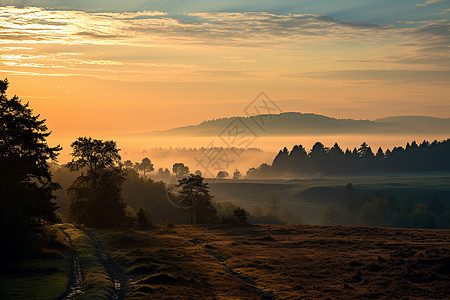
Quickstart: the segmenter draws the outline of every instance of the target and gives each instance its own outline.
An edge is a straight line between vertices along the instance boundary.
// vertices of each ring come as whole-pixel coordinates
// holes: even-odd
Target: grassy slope
[[[154,299],[170,298],[174,299],[193,298],[259,299],[258,290],[272,293],[279,299],[303,298],[312,299],[328,297],[341,299],[393,297],[428,298],[444,298],[450,295],[450,230],[389,229],[357,227],[291,225],[265,225],[261,226],[208,228],[199,226],[176,226],[172,228],[135,232],[97,231],[96,235],[108,248],[116,259],[128,266],[128,272],[136,277],[131,288],[130,299],[141,299],[146,297]],[[248,282],[255,282],[257,287],[252,287]]]
[[[68,284],[71,270],[72,259],[68,250],[42,249],[43,254],[33,259],[22,260],[10,265],[11,272],[0,272],[0,299],[41,299],[46,300],[59,298],[65,291]],[[81,230],[69,224],[60,225],[70,236],[72,240],[72,245],[74,249],[78,254],[81,270],[85,284],[86,289],[84,293],[74,298],[77,300],[96,300],[109,299],[113,292],[113,285],[103,265],[98,257],[97,252],[88,236]],[[63,233],[57,229],[56,225],[52,227],[57,234],[58,241],[68,246]]]
[[[411,194],[417,201],[425,201],[435,193],[439,195],[441,200],[450,199],[450,173],[435,174],[431,173],[426,174],[381,174],[377,176],[337,177],[304,179],[286,180],[242,180],[238,181],[228,180],[217,180],[210,182],[211,192],[217,201],[231,201],[251,211],[256,206],[264,208],[269,194],[273,192],[279,195],[285,205],[302,215],[305,223],[318,224],[324,209],[328,203],[333,203],[339,207],[342,193],[347,183],[352,183],[360,195],[369,195],[378,192],[386,194],[390,193],[396,195],[399,199]]]
[[[203,251],[203,248],[190,241],[185,237],[178,234],[176,230],[169,228],[142,232],[95,231],[95,235],[107,248],[115,260],[128,267],[127,271],[134,279],[129,294],[129,299],[182,299],[259,299],[252,289],[228,273],[219,262]]]
[[[9,270],[3,270],[0,273],[0,299],[41,299],[45,300],[57,298],[63,294],[68,283],[71,266],[71,260],[67,251],[44,248],[39,256],[32,259],[28,259],[16,262],[12,261]],[[57,239],[61,244],[65,243],[64,235],[54,227],[51,229],[55,231]]]
[[[86,286],[86,291],[75,298],[76,300],[99,299],[97,300],[108,299],[112,295],[113,289],[113,285],[104,267],[98,257],[97,252],[88,236],[81,230],[69,224],[64,225],[65,230],[71,237],[74,249],[77,251],[81,269]]]

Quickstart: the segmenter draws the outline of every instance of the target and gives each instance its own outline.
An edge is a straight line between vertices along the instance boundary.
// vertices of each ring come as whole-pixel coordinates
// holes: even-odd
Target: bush
[[[139,208],[137,212],[137,227],[141,229],[147,229],[152,227],[152,220],[148,210],[141,208]]]
[[[237,224],[247,224],[247,218],[248,214],[246,210],[240,207],[236,207],[233,211],[233,213],[234,219]]]

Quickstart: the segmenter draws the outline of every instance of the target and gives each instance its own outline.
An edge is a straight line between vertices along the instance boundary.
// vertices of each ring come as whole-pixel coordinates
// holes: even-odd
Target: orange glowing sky
[[[5,6],[0,7],[0,77],[10,80],[9,95],[17,94],[45,118],[50,129],[57,135],[121,134],[157,130],[198,123],[206,119],[243,115],[242,109],[261,91],[265,91],[284,111],[311,112],[341,118],[371,119],[394,115],[420,115],[450,117],[450,49],[448,1],[398,1],[408,9],[384,0],[379,2],[398,10],[398,14],[385,17],[369,15],[370,7],[358,6],[361,12],[356,19],[349,4],[340,10],[331,4],[328,12],[305,4],[310,1],[289,2],[296,8],[282,10],[266,7],[260,9],[188,8],[176,12],[173,8],[137,6],[133,10],[83,9],[75,7],[52,7],[52,1],[44,1],[49,5],[37,8],[37,1],[1,1]],[[22,7],[14,7],[19,2]]]

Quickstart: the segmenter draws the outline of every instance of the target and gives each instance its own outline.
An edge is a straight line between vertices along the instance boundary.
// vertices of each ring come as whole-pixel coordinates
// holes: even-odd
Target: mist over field
[[[218,169],[215,165],[208,169],[211,174],[223,170],[233,172],[236,168],[243,172],[247,171],[250,167],[258,166],[263,163],[271,164],[276,154],[285,147],[291,149],[296,145],[302,144],[306,149],[310,149],[318,141],[330,147],[337,142],[343,149],[359,147],[364,141],[374,149],[381,147],[385,149],[403,146],[413,141],[421,142],[425,140],[431,141],[447,139],[448,135],[444,134],[437,134],[373,135],[345,134],[343,135],[314,135],[292,136],[261,136],[253,141],[250,147],[259,149],[249,155],[231,152],[229,165]],[[205,157],[200,148],[220,147],[227,148],[227,144],[217,136],[200,137],[194,136],[160,137],[150,137],[116,136],[117,142],[124,160],[140,161],[145,157],[151,158],[157,169],[161,167],[170,169],[175,162],[183,162],[194,171],[198,169],[205,173],[206,169],[198,161]],[[60,163],[66,163],[70,158],[70,145],[75,138],[71,137],[52,137],[50,140],[63,146],[63,150],[58,159]],[[112,138],[105,135],[105,139]]]

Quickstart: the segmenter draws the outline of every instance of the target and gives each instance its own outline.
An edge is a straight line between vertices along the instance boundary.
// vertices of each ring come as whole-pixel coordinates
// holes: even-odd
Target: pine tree
[[[3,250],[14,250],[24,243],[30,244],[30,238],[34,239],[44,224],[56,221],[56,205],[52,202],[54,198],[53,192],[61,187],[53,181],[48,163],[49,160],[56,160],[58,153],[62,148],[60,146],[50,147],[46,140],[50,134],[44,120],[41,120],[39,115],[34,115],[33,110],[29,108],[29,103],[24,104],[17,96],[7,99],[6,92],[8,85],[8,80],[0,80],[0,211],[0,242],[3,246]]]

